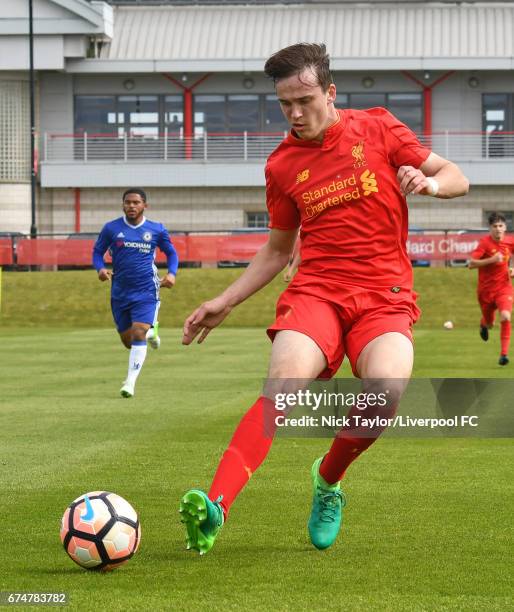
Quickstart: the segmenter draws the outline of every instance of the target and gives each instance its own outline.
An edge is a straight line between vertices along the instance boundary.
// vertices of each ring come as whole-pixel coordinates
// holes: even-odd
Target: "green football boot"
[[[346,504],[346,500],[343,493],[340,489],[340,484],[339,482],[334,485],[330,485],[323,480],[319,473],[319,469],[323,456],[314,462],[311,471],[314,493],[311,514],[308,524],[308,529],[311,541],[316,548],[321,550],[330,547],[335,540],[340,529],[342,521],[342,509]]]
[[[188,550],[197,550],[202,555],[209,551],[212,547],[219,532],[224,522],[224,515],[223,510],[219,502],[222,500],[222,495],[213,503],[204,492],[200,490],[192,489],[182,497],[179,510],[181,517],[181,522],[185,524],[187,532],[186,542]]]

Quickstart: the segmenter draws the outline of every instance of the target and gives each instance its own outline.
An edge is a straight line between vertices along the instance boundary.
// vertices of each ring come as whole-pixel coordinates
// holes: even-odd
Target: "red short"
[[[501,311],[505,310],[511,312],[513,304],[513,293],[512,288],[506,288],[495,293],[489,292],[480,292],[478,295],[478,300],[482,311],[485,316],[488,313],[493,312],[497,310]]]
[[[400,332],[412,341],[412,326],[419,317],[420,311],[416,304],[416,294],[408,288],[391,287],[372,290],[323,280],[308,280],[302,279],[297,282],[298,273],[294,281],[280,297],[277,304],[275,323],[266,330],[272,341],[277,331],[284,330],[292,330],[300,332],[312,338],[322,350],[327,360],[327,368],[319,377],[326,378],[334,376],[347,354],[354,374],[358,376],[356,366],[359,355],[365,346],[373,339],[387,332]]]

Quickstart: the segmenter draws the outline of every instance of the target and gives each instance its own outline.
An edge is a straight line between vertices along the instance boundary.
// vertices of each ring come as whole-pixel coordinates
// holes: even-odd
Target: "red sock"
[[[336,437],[333,442],[331,447],[320,466],[319,472],[323,479],[329,484],[334,484],[343,478],[345,472],[349,465],[363,452],[376,441],[377,437],[362,437],[354,438],[353,437]]]
[[[482,317],[480,323],[481,326],[490,327],[493,325],[495,320],[496,306],[494,303],[486,303],[481,305]]]
[[[510,343],[511,329],[511,321],[502,321],[501,324],[500,338],[501,340],[501,355],[508,355],[509,347]]]
[[[221,502],[226,517],[233,502],[251,476],[264,460],[271,446],[276,428],[274,420],[276,410],[273,401],[261,396],[242,418],[220,462],[208,494],[209,498],[214,502],[220,495],[224,496]]]

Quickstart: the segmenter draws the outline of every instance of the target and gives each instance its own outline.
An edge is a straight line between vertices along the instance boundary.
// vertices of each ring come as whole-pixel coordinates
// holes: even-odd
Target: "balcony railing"
[[[126,162],[137,161],[160,161],[173,163],[186,161],[203,162],[237,161],[242,162],[264,160],[284,138],[285,133],[272,133],[268,134],[243,132],[239,134],[204,134],[200,136],[184,137],[179,134],[165,134],[155,137],[130,135],[126,133],[122,137],[86,133],[78,135],[44,133],[42,141],[42,162],[74,162],[86,163],[106,160]],[[514,132],[491,133],[477,132],[447,132],[419,136],[420,141],[442,156],[455,161],[507,158],[514,158]]]

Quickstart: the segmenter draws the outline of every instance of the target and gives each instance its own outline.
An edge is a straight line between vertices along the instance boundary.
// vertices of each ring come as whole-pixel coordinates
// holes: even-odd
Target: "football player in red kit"
[[[478,285],[477,289],[478,299],[482,313],[480,324],[480,336],[486,342],[489,337],[489,330],[494,324],[496,309],[500,314],[500,336],[501,346],[499,364],[503,366],[509,363],[508,355],[511,331],[511,316],[513,297],[513,290],[511,278],[514,274],[514,270],[510,266],[510,261],[514,248],[514,238],[506,235],[506,220],[504,216],[498,213],[492,213],[488,218],[490,230],[489,235],[482,238],[477,247],[472,253],[469,263],[469,269],[478,268]]]
[[[263,393],[244,415],[222,457],[208,493],[192,488],[181,499],[180,512],[187,529],[187,547],[205,553],[212,547],[233,501],[265,458],[272,443],[276,392],[298,392],[298,383],[334,376],[346,354],[355,375],[364,380],[388,381],[390,404],[396,406],[411,374],[413,359],[411,328],[419,313],[412,288],[412,271],[406,249],[408,226],[406,195],[417,194],[448,199],[468,192],[468,182],[457,166],[421,145],[413,132],[382,107],[368,110],[337,110],[334,105],[336,93],[324,45],[301,43],[278,51],[266,61],[265,74],[273,80],[280,105],[292,131],[269,157],[265,170],[267,205],[270,217],[270,236],[244,273],[220,295],[198,307],[185,321],[183,344],[189,344],[199,335],[199,343],[239,304],[271,281],[286,265],[301,225],[301,262],[299,270],[278,301],[275,322],[267,329],[272,345],[267,384]],[[312,544],[320,550],[332,545],[340,528],[345,499],[339,483],[349,465],[379,436],[357,436],[340,431],[326,454],[314,461],[311,471],[313,487],[312,509],[308,527]]]

